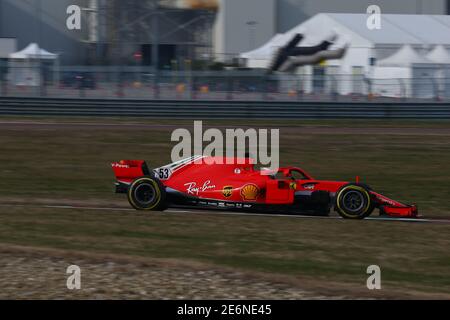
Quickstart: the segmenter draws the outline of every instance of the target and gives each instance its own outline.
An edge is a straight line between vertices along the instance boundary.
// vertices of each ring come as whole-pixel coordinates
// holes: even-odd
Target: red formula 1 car
[[[265,169],[257,170],[251,158],[217,158],[195,156],[150,171],[144,160],[123,160],[112,164],[116,179],[116,193],[127,193],[129,203],[137,210],[163,210],[171,206],[191,206],[207,208],[218,208],[251,211],[294,213],[318,215],[328,215],[332,208],[343,217],[351,219],[362,219],[370,215],[375,208],[379,209],[381,215],[396,217],[416,217],[418,213],[416,205],[407,205],[390,199],[372,190],[366,185],[354,182],[316,180],[302,169],[295,167],[287,167],[272,171]]]

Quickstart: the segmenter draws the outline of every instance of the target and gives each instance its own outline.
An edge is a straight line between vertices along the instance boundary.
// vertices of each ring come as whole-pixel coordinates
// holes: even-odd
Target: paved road
[[[288,214],[251,213],[228,211],[224,211],[216,209],[210,210],[183,208],[171,208],[163,212],[169,214],[177,214],[208,215],[242,216],[257,217],[279,217],[297,219],[342,219],[341,217],[332,215],[327,217],[319,216],[298,215]],[[4,204],[3,204],[0,204],[0,207],[36,207],[69,210],[82,210],[105,211],[126,211],[131,213],[135,211],[134,209],[130,208],[110,206],[110,207],[103,206],[81,205],[73,205],[69,204],[65,205],[57,204],[53,205],[49,204],[41,205]],[[450,219],[435,218],[435,217],[426,218],[422,217],[418,218],[406,218],[384,217],[379,217],[375,215],[364,219],[368,221],[384,221],[397,222],[420,223],[450,224]]]

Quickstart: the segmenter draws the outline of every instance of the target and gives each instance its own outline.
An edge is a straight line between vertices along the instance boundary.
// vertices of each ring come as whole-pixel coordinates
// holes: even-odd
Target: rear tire
[[[337,194],[336,199],[336,210],[343,218],[350,219],[363,219],[369,216],[373,212],[374,208],[374,203],[370,194],[369,188],[363,185],[355,184],[348,184],[341,189]]]
[[[165,189],[162,183],[157,178],[153,177],[142,177],[133,181],[128,190],[127,194],[130,205],[137,210],[158,211],[162,211],[167,208],[166,199],[166,194]]]

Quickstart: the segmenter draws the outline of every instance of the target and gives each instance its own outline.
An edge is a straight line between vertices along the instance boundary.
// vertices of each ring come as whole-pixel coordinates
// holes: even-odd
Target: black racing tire
[[[363,219],[369,216],[373,212],[375,205],[372,197],[370,193],[370,188],[364,185],[358,184],[348,184],[341,188],[336,195],[336,199],[335,208],[338,213],[342,217],[346,219]]]
[[[162,211],[167,208],[166,195],[165,187],[163,185],[160,180],[155,177],[146,176],[144,177],[140,177],[133,181],[128,190],[127,194],[128,200],[131,206],[137,210],[156,211]]]

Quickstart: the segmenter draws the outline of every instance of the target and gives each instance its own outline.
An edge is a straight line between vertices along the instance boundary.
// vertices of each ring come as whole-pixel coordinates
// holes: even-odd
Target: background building
[[[99,64],[152,65],[157,63],[160,68],[183,68],[188,63],[217,60],[222,61],[230,61],[239,54],[259,47],[278,33],[283,33],[320,12],[343,13],[365,13],[368,6],[374,4],[379,5],[384,13],[423,14],[449,14],[450,0],[342,0],[338,1],[324,0],[0,0],[0,38],[14,38],[17,43],[17,50],[21,50],[31,43],[38,43],[41,48],[59,54],[62,65],[80,65]],[[67,9],[68,5],[79,5],[82,9],[82,30],[70,30],[66,29]]]
[[[423,15],[383,14],[380,29],[371,30],[366,26],[367,14],[320,13],[282,34],[278,34],[260,48],[241,55],[249,67],[268,68],[277,49],[285,44],[297,34],[302,33],[305,37],[299,46],[310,46],[319,43],[334,32],[339,36],[330,49],[348,46],[347,52],[342,59],[327,60],[317,65],[305,65],[298,68],[295,73],[301,74],[302,84],[301,91],[308,93],[321,93],[333,91],[341,95],[355,94],[360,95],[373,93],[384,96],[397,97],[408,96],[424,98],[430,98],[442,91],[447,97],[450,89],[448,80],[450,74],[450,15]]]
[[[220,6],[221,10],[215,26],[215,50],[217,59],[222,60],[235,56],[240,53],[252,50],[261,46],[278,33],[284,33],[315,15],[319,13],[366,13],[367,7],[371,5],[380,5],[382,13],[405,14],[450,14],[450,1],[446,0],[343,0],[336,1],[324,0],[220,0]],[[250,28],[247,24],[248,21],[257,21]]]
[[[83,42],[87,37],[86,28],[79,30],[68,30],[66,27],[66,20],[68,16],[66,12],[68,5],[75,4],[85,8],[88,4],[88,0],[0,0],[0,38],[15,38],[17,42],[17,50],[21,50],[31,43],[38,43],[40,47],[52,52],[60,54],[62,63],[81,64],[85,62],[85,49]]]
[[[191,60],[210,59],[212,44],[211,31],[217,8],[217,1],[213,0],[69,0],[0,0],[0,38],[17,38],[17,49],[21,50],[31,43],[38,43],[40,47],[60,55],[61,64],[79,65],[100,64],[151,65],[156,56],[160,68],[171,66],[174,60]],[[82,9],[81,30],[70,30],[66,27],[67,9],[71,5],[77,5]]]
[[[214,49],[217,61],[226,61],[235,57],[237,53],[250,50],[259,46],[267,41],[276,31],[276,14],[277,10],[276,6],[277,0],[221,0],[219,12],[214,27]]]
[[[92,35],[89,40],[90,47],[89,60],[94,64],[99,64],[144,65],[158,64],[160,69],[169,68],[177,68],[188,60],[209,60],[211,55],[212,40],[211,31],[217,8],[215,1],[196,1],[118,0],[96,0],[90,2],[90,18]]]

